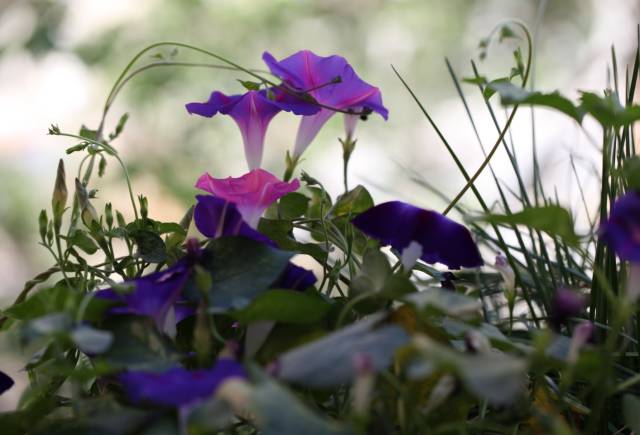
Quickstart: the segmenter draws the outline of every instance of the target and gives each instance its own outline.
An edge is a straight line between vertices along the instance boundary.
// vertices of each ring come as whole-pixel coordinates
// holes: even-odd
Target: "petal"
[[[401,253],[413,241],[418,242],[422,247],[423,252],[420,258],[427,263],[441,263],[452,269],[458,269],[462,267],[477,267],[483,264],[477,247],[473,241],[470,232],[463,226],[436,212],[422,209],[399,201],[392,201],[376,206],[353,219],[352,223],[364,233],[378,240],[384,245],[390,245]]]
[[[185,107],[190,114],[196,114],[205,117],[211,117],[218,113],[225,113],[230,107],[237,103],[240,98],[240,95],[228,96],[218,91],[214,91],[207,102],[202,103],[196,102],[188,103]]]
[[[332,115],[333,116],[336,112],[322,108],[317,114],[310,116],[304,116],[300,123],[296,138],[293,155],[294,159],[300,157],[312,142],[320,130]]]
[[[210,369],[189,371],[181,367],[175,367],[163,372],[131,371],[121,374],[119,378],[129,399],[135,403],[146,402],[163,406],[180,407],[200,401],[212,396],[221,384],[230,379],[239,378],[243,379],[247,377],[241,365],[229,358],[221,358],[216,363],[214,367]]]
[[[232,117],[241,131],[245,149],[245,156],[251,170],[259,167],[261,163],[265,136],[269,124],[272,119],[281,109],[266,98],[263,91],[250,91],[240,97],[236,104],[228,107],[224,113]]]
[[[206,173],[201,176],[196,183],[196,187],[235,204],[242,217],[251,227],[256,228],[259,220],[266,208],[283,196],[298,189],[300,185],[298,180],[287,182],[282,181],[269,172],[262,169],[255,169],[238,178],[229,177],[222,179],[217,179]]]
[[[196,195],[197,202],[194,212],[194,219],[197,229],[204,235],[210,238],[216,238],[224,236],[241,236],[267,244],[271,246],[275,246],[274,242],[264,235],[249,226],[242,218],[235,205],[221,198],[214,197],[209,195]]]
[[[317,280],[313,272],[298,266],[292,263],[289,263],[278,280],[272,285],[273,288],[297,290],[300,291],[304,290],[314,285]]]
[[[297,115],[312,115],[318,112],[321,108],[313,98],[309,96],[310,99],[306,99],[295,94],[279,88],[272,88],[273,98],[271,102],[282,110],[293,113]]]
[[[640,262],[640,194],[634,192],[630,192],[619,198],[612,207],[609,218],[600,228],[600,236],[615,252],[618,257],[623,260],[635,262]]]
[[[122,294],[113,289],[100,290],[94,295],[102,299],[106,299],[118,302],[120,305],[110,309],[108,313],[116,315],[126,314],[151,317],[155,320],[156,324],[160,330],[164,329],[167,314],[179,297],[182,290],[190,275],[190,270],[185,261],[180,261],[163,271],[153,273],[132,281],[124,282],[134,286],[131,292]]]
[[[2,371],[0,371],[0,395],[1,395],[8,390],[14,385],[14,382],[12,378]]]

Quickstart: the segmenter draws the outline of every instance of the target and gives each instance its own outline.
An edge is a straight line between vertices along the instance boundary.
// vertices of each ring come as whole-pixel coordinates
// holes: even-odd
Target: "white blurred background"
[[[262,68],[261,53],[267,49],[280,59],[300,49],[310,49],[322,55],[339,54],[346,56],[362,78],[381,88],[390,116],[388,123],[375,116],[358,126],[358,145],[351,163],[351,184],[364,183],[379,201],[395,197],[438,210],[447,204],[410,180],[411,170],[451,197],[464,183],[447,152],[389,66],[393,64],[413,88],[471,172],[480,164],[482,155],[443,59],[448,57],[459,78],[471,76],[470,59],[477,59],[477,43],[502,19],[516,16],[535,30],[536,46],[535,84],[539,90],[559,90],[575,99],[578,90],[601,90],[607,85],[611,46],[615,45],[622,79],[636,49],[636,27],[640,19],[640,3],[636,0],[447,0],[325,0],[174,0],[0,0],[0,255],[0,307],[9,304],[27,279],[52,264],[45,251],[37,245],[37,212],[49,205],[57,160],[64,156],[71,181],[80,159],[63,151],[75,142],[45,135],[50,124],[57,124],[64,131],[77,132],[82,124],[96,129],[105,97],[120,71],[137,51],[158,40],[187,42],[221,54],[245,66]],[[134,189],[148,197],[153,218],[177,222],[193,199],[195,179],[205,170],[219,177],[246,173],[240,134],[227,116],[206,119],[188,116],[184,103],[206,99],[214,88],[230,93],[242,92],[237,74],[207,69],[156,68],[132,81],[121,94],[106,122],[109,132],[123,112],[130,112],[129,124],[115,144],[132,172]],[[588,135],[567,117],[536,109],[537,139],[544,181],[581,218],[580,200],[569,157],[573,155],[588,199],[596,202],[599,131],[587,122]],[[334,194],[341,191],[341,119],[334,117],[308,150],[301,167],[324,182]],[[298,119],[283,113],[274,120],[268,132],[263,167],[279,175],[284,171],[284,152],[292,146]],[[96,180],[91,187],[99,189],[98,207],[109,201],[126,214],[129,210],[122,172],[111,161],[105,178]],[[475,86],[463,85],[485,147],[492,145],[498,135]],[[493,78],[508,74],[514,42],[493,46],[488,59],[480,63],[481,73]],[[531,161],[531,116],[528,108],[517,115],[512,132],[516,149],[523,162]],[[493,165],[500,179],[513,187],[515,178],[505,156],[498,152]],[[0,368],[16,376],[21,365],[0,346]],[[496,197],[492,179],[483,175],[477,185],[489,199]],[[0,399],[0,410],[14,405],[19,393],[18,387]],[[210,61],[181,51],[177,59]],[[528,183],[531,171],[524,163],[523,174]],[[505,113],[496,106],[502,122]]]

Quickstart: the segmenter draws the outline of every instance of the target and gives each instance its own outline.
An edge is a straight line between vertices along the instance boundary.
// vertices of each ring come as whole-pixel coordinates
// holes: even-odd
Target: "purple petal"
[[[585,306],[585,297],[581,294],[568,288],[559,288],[556,291],[552,300],[550,318],[552,324],[557,328],[558,328],[569,319],[573,317],[576,317],[581,313]]]
[[[277,88],[271,88],[274,97],[270,102],[286,112],[291,112],[297,115],[312,115],[320,111],[321,107],[314,101],[309,101],[290,92]]]
[[[606,222],[601,225],[600,232],[601,237],[617,255],[620,259],[633,262],[640,262],[640,194],[636,192],[630,192],[619,198],[612,206],[609,218]]]
[[[0,372],[0,395],[1,395],[8,390],[14,385],[14,380],[10,377],[5,373],[1,371]]]
[[[289,263],[278,280],[272,285],[273,288],[288,289],[302,291],[314,285],[317,280],[313,272],[298,266],[292,263]]]
[[[162,330],[164,326],[164,320],[169,310],[179,297],[182,290],[190,275],[190,269],[185,261],[180,261],[173,266],[163,271],[153,273],[129,282],[122,283],[135,286],[131,292],[122,294],[112,289],[101,290],[95,293],[95,297],[115,301],[122,305],[109,309],[109,314],[120,315],[127,314],[152,317],[155,321],[157,326]]]
[[[207,237],[212,238],[216,238],[226,236],[241,236],[276,247],[275,243],[266,236],[250,227],[242,218],[235,205],[223,199],[208,195],[196,195],[197,202],[194,212],[194,219],[196,226],[201,233]]]
[[[301,156],[308,147],[310,145],[326,122],[336,113],[323,107],[317,114],[310,116],[304,116],[301,120],[296,137],[293,155],[294,158]]]
[[[462,267],[477,267],[484,264],[469,231],[463,226],[436,212],[422,209],[399,201],[393,201],[378,205],[356,217],[352,222],[356,227],[369,236],[378,240],[384,245],[390,245],[400,252],[414,241],[421,245],[423,251],[420,258],[427,263],[441,263],[452,269],[458,269]]]
[[[236,104],[241,97],[240,95],[228,96],[218,91],[214,91],[207,102],[202,103],[196,102],[189,103],[185,106],[189,114],[196,114],[205,117],[212,117],[218,113],[226,113],[230,107]]]
[[[382,103],[382,98],[379,89],[363,81],[343,57],[334,55],[326,57],[319,56],[308,50],[302,50],[278,62],[268,51],[263,54],[263,59],[274,75],[280,77],[283,81],[301,91],[308,91],[319,103],[342,110],[346,109],[363,107],[380,114],[386,120],[389,113]],[[336,77],[340,77],[340,83],[331,83]]]
[[[179,367],[172,368],[164,372],[132,371],[121,374],[119,378],[129,399],[135,403],[146,402],[163,406],[180,407],[194,403],[211,397],[222,383],[231,378],[247,378],[242,366],[232,359],[224,358],[218,360],[213,368],[192,371]]]

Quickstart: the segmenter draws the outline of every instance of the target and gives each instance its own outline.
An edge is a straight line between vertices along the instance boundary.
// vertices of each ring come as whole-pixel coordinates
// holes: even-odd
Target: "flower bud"
[[[48,217],[46,212],[47,211],[43,209],[40,213],[38,218],[39,230],[40,235],[43,242],[44,244],[46,240],[46,239],[48,223]]]
[[[97,213],[93,205],[89,201],[89,196],[85,188],[82,184],[78,178],[75,179],[76,194],[81,211],[81,217],[84,224],[90,229],[92,229],[92,222],[99,222],[99,218]]]
[[[65,172],[64,163],[60,158],[52,197],[52,208],[55,216],[61,216],[63,212],[67,202],[68,197],[68,193],[66,183],[66,176]]]
[[[557,329],[570,318],[578,316],[584,308],[585,304],[585,297],[581,294],[575,291],[565,288],[558,288],[552,300],[551,305],[550,321],[553,327]]]
[[[353,359],[352,363],[355,373],[355,379],[352,390],[352,406],[355,414],[361,416],[366,416],[369,412],[370,407],[373,396],[373,392],[375,384],[374,368],[371,356],[367,354],[357,354]]]
[[[589,321],[584,321],[575,327],[571,340],[569,347],[568,357],[568,361],[573,364],[577,361],[580,350],[590,341],[593,336],[595,329],[593,323]]]
[[[515,289],[515,274],[513,270],[509,264],[506,257],[501,254],[498,254],[495,259],[494,267],[500,274],[504,282],[505,287],[505,291],[508,295],[513,293]]]

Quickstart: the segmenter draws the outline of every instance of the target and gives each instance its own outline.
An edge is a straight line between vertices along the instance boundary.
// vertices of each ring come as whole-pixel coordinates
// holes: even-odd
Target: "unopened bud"
[[[68,193],[66,183],[66,176],[65,172],[64,163],[61,158],[57,169],[57,173],[52,197],[52,207],[54,215],[54,220],[56,216],[61,216],[63,212],[67,202],[68,197]]]
[[[550,321],[552,325],[557,329],[569,319],[578,316],[584,308],[585,304],[585,297],[576,291],[565,288],[558,288],[551,302],[551,312]]]
[[[352,393],[352,402],[353,412],[359,416],[364,416],[368,415],[373,396],[373,392],[375,384],[374,368],[373,361],[370,355],[366,354],[357,354],[352,361],[355,374],[355,378],[351,393]]]
[[[141,195],[139,195],[140,212],[142,217],[142,219],[147,219],[148,215],[148,200],[145,196]]]
[[[105,206],[105,221],[107,225],[108,228],[112,228],[114,220],[113,216],[112,205],[111,203],[107,203]]]
[[[200,246],[200,242],[196,238],[192,237],[187,240],[185,244],[186,246],[187,256],[191,261],[196,262],[202,257],[202,250]]]
[[[501,254],[498,254],[495,259],[494,267],[500,274],[504,282],[505,287],[505,291],[508,297],[514,293],[515,289],[515,274],[513,270],[508,262],[506,257]]]
[[[46,212],[47,211],[43,209],[40,213],[38,218],[39,230],[40,235],[43,242],[43,244],[46,240],[48,223],[48,217]]]
[[[568,357],[569,362],[573,364],[577,361],[580,350],[590,341],[593,336],[594,332],[594,326],[592,322],[588,321],[584,321],[575,327],[571,340],[569,348]]]
[[[94,207],[89,201],[89,196],[85,188],[82,184],[79,179],[76,178],[75,183],[76,190],[76,194],[81,211],[81,216],[83,223],[90,229],[94,228],[92,227],[93,222],[99,223],[99,219],[98,215]]]
[[[491,350],[491,346],[489,341],[486,336],[479,332],[474,330],[469,330],[465,335],[465,343],[467,350],[471,353],[487,353]]]

